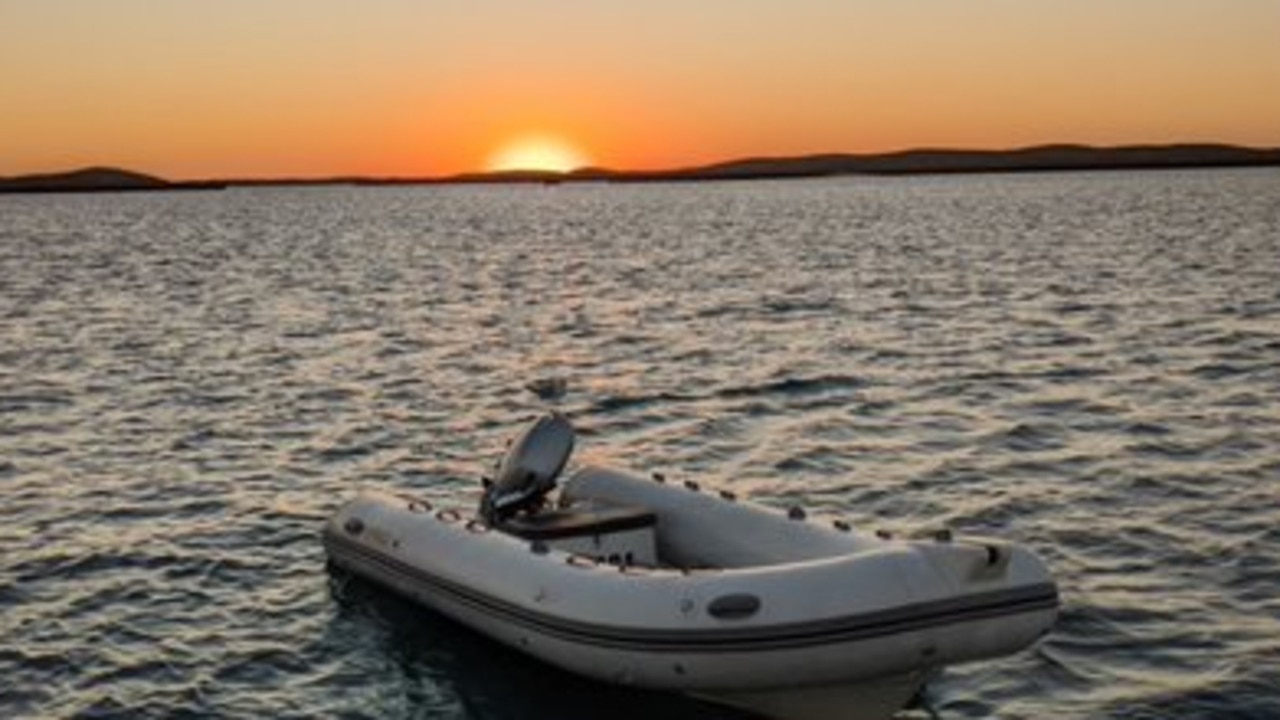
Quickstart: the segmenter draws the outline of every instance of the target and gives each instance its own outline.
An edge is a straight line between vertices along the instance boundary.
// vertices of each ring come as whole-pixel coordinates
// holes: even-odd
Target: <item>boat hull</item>
[[[1019,548],[1006,548],[999,577],[974,571],[981,548],[941,547],[849,537],[848,553],[771,565],[712,570],[620,568],[494,531],[454,510],[438,510],[395,496],[366,492],[341,508],[325,527],[325,544],[333,564],[393,589],[499,641],[569,671],[613,683],[689,693],[777,717],[830,717],[833,704],[847,715],[853,698],[869,717],[885,717],[908,700],[930,672],[946,664],[1007,654],[1031,644],[1048,630],[1056,614],[1057,593],[1039,561]],[[779,514],[742,503],[746,522],[778,522]],[[668,487],[655,491],[663,496],[683,491]],[[670,507],[689,505],[686,496]],[[626,489],[638,480],[624,478]]]

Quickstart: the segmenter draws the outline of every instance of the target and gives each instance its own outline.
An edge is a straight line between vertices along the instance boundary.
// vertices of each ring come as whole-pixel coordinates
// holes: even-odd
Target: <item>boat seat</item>
[[[574,537],[608,535],[626,531],[653,528],[658,520],[656,514],[646,508],[626,506],[594,506],[585,508],[572,507],[519,515],[507,519],[500,524],[498,529],[526,540],[552,540]]]
[[[583,555],[601,562],[625,566],[657,566],[656,539],[657,515],[649,509],[637,506],[620,506],[591,503],[583,503],[573,506],[513,516],[499,525],[499,529],[512,535],[575,555]]]

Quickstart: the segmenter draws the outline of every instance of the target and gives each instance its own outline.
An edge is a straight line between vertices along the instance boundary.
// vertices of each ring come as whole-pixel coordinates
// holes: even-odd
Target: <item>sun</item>
[[[497,149],[489,156],[486,166],[490,172],[519,171],[536,171],[567,172],[589,165],[590,161],[584,152],[572,144],[558,137],[543,135],[531,135],[521,137],[508,142]]]

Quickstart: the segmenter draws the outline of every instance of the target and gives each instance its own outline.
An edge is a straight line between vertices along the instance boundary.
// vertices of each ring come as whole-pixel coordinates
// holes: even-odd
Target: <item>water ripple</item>
[[[679,477],[901,533],[944,526],[1026,542],[1049,560],[1063,588],[1063,620],[1035,651],[944,672],[924,698],[940,718],[1256,718],[1280,716],[1280,515],[1273,498],[1280,467],[1280,184],[1270,171],[1036,175],[626,187],[241,190],[217,193],[0,197],[0,487],[0,717],[34,717],[599,717],[735,718],[740,715],[682,698],[602,686],[542,666],[374,587],[327,571],[317,535],[322,519],[360,484],[380,485],[432,498],[470,496],[518,422],[556,406],[581,428],[583,461],[613,462]]]

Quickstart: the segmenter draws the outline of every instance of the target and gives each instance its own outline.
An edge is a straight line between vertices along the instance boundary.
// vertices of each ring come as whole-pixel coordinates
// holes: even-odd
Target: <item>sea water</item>
[[[540,665],[378,588],[327,573],[318,534],[325,516],[361,486],[476,502],[480,479],[524,421],[550,407],[567,413],[580,431],[578,458],[687,479],[771,504],[798,504],[867,529],[943,529],[1023,542],[1046,558],[1061,585],[1062,619],[1039,646],[1006,659],[948,669],[930,684],[922,702],[941,718],[1280,718],[1280,171],[1256,170],[999,175],[694,184],[361,188],[261,188],[206,192],[0,197],[0,717],[695,718],[740,716],[690,699],[598,685]]]

